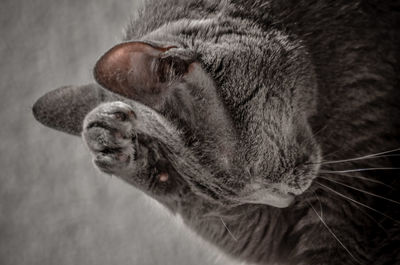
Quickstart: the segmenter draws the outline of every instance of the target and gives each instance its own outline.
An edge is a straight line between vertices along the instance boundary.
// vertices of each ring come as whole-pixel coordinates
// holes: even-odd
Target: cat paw
[[[94,158],[94,162],[101,171],[112,174],[117,174],[122,171],[133,167],[137,149],[136,133],[134,129],[134,125],[136,120],[136,114],[130,106],[122,102],[112,102],[99,105],[85,117],[82,136]]]

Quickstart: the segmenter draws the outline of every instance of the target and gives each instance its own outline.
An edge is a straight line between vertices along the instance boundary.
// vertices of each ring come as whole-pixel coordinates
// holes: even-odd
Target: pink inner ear
[[[160,48],[141,42],[127,42],[115,46],[103,55],[96,64],[94,71],[95,78],[99,84],[113,92],[120,94],[128,98],[137,99],[146,94],[156,94],[160,93],[162,89],[162,85],[156,72],[156,68],[157,60],[161,54],[169,49],[175,47]]]

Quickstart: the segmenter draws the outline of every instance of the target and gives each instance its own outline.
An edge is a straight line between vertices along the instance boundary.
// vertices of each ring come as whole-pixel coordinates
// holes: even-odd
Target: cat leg
[[[121,176],[127,173],[131,175],[135,170],[139,170],[139,166],[143,166],[144,161],[138,166],[139,161],[149,159],[149,149],[154,148],[159,149],[163,146],[163,153],[161,156],[161,150],[155,150],[152,155],[152,160],[156,160],[162,156],[166,157],[180,173],[186,176],[208,175],[199,164],[195,156],[185,147],[178,130],[154,110],[137,102],[133,102],[129,104],[117,101],[115,102],[105,103],[100,105],[89,113],[84,120],[83,138],[94,157],[94,162],[100,170],[104,172]],[[143,144],[143,138],[147,139],[145,149]],[[147,154],[142,154],[144,150]]]
[[[197,157],[186,147],[179,131],[161,115],[152,109],[133,100],[130,104],[119,102],[104,103],[93,110],[87,115],[84,121],[83,138],[94,157],[94,162],[101,171],[118,176],[137,187],[137,181],[146,182],[145,178],[149,176],[151,168],[156,166],[158,160],[162,159],[166,160],[185,182],[191,186],[193,191],[201,195],[213,193],[215,198],[224,196],[226,191],[220,187],[221,185],[215,181],[213,174],[206,168],[202,166]],[[144,145],[142,138],[149,139]],[[138,185],[143,187],[146,185]]]

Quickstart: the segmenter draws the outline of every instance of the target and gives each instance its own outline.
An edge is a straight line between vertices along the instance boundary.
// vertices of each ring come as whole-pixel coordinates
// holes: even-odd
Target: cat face
[[[300,46],[294,45],[279,33],[273,32],[267,36],[262,36],[263,43],[256,37],[246,40],[246,46],[234,39],[220,38],[223,43],[190,45],[181,39],[174,40],[168,33],[164,44],[159,33],[151,34],[140,41],[125,42],[115,46],[101,57],[94,68],[95,79],[102,87],[116,94],[112,94],[96,86],[87,86],[83,89],[70,87],[44,96],[35,105],[34,112],[37,119],[49,126],[69,132],[80,133],[83,118],[97,103],[107,101],[123,101],[132,106],[134,112],[141,117],[143,125],[136,135],[139,140],[150,139],[142,142],[146,149],[157,146],[151,150],[157,155],[143,157],[153,162],[141,163],[147,169],[137,168],[122,176],[132,184],[151,194],[144,182],[151,180],[154,171],[173,177],[170,184],[176,187],[167,187],[165,182],[161,185],[166,192],[157,192],[157,197],[188,189],[205,200],[224,205],[235,205],[248,203],[265,204],[277,207],[288,207],[293,201],[295,196],[303,193],[311,184],[318,170],[320,151],[313,137],[308,121],[314,110],[315,92],[315,79],[307,57]],[[69,111],[76,106],[80,106],[76,113]],[[140,172],[141,186],[137,181]],[[126,170],[117,170],[114,175]],[[253,44],[254,51],[248,49]],[[158,168],[161,163],[163,172]],[[178,27],[172,27],[175,33]],[[255,68],[258,76],[254,76]]]

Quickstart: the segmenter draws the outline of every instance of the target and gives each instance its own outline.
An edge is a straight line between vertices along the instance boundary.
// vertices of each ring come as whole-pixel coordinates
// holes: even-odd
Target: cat
[[[128,27],[123,41],[110,49],[99,59],[94,68],[95,83],[81,86],[65,86],[50,92],[39,99],[32,108],[35,118],[49,127],[83,137],[99,170],[119,177],[158,201],[174,213],[181,215],[187,226],[228,254],[242,261],[263,264],[400,264],[399,181],[395,168],[399,166],[400,128],[400,81],[400,7],[396,2],[385,1],[243,0],[148,0]]]

